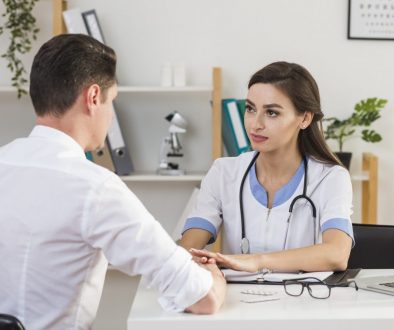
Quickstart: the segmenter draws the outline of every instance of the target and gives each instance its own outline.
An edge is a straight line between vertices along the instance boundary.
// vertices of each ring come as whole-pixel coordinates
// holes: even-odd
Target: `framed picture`
[[[95,9],[83,12],[82,11],[82,16],[86,26],[88,34],[92,37],[101,42],[104,43],[104,38],[96,13]]]
[[[384,40],[394,40],[394,0],[349,0],[348,5],[348,39]]]

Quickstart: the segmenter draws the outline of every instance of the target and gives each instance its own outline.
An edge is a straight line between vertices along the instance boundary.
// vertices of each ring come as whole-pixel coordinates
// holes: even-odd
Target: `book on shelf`
[[[93,156],[91,151],[86,151],[85,154],[86,158],[91,161],[93,161]]]
[[[85,22],[84,22],[82,14],[79,8],[75,8],[63,11],[63,19],[68,33],[76,33],[85,34],[87,35],[88,33]]]
[[[247,136],[243,123],[244,105],[242,107],[242,100],[230,99],[222,99],[222,135],[224,146],[227,152],[228,156],[237,156],[242,153],[250,150],[250,143]]]
[[[112,121],[108,131],[107,137],[106,139],[116,174],[121,175],[127,175],[134,171],[134,167],[127,147],[126,146],[117,115],[114,106],[113,108],[113,113],[114,113]]]
[[[93,9],[94,10],[89,10],[81,13],[82,16],[86,26],[87,32],[87,34],[91,36],[97,40],[105,44],[104,36],[95,10]]]
[[[236,100],[238,108],[240,112],[241,118],[243,119],[245,114],[246,106],[246,100],[244,99],[238,99]]]
[[[113,172],[115,172],[115,168],[111,155],[107,141],[105,141],[105,143],[104,147],[91,152],[92,156],[92,161],[97,164],[104,167]]]

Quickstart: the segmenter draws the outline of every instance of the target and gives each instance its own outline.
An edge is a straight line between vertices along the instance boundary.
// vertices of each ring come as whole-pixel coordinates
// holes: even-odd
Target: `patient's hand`
[[[194,261],[199,264],[204,264],[208,263],[208,259],[209,260],[207,257],[203,256],[204,257],[194,256],[194,254],[192,258],[193,260]],[[212,264],[212,261],[211,262]]]
[[[221,267],[230,268],[235,270],[251,272],[259,272],[258,261],[258,255],[254,254],[230,255],[225,255],[218,253],[212,252],[205,250],[198,250],[193,248],[188,251],[195,257],[202,258],[207,258],[207,263],[211,263],[215,262]]]

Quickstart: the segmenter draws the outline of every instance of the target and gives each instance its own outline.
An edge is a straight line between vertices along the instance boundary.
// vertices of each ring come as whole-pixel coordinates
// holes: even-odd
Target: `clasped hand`
[[[199,263],[203,263],[211,264],[216,263],[220,267],[224,268],[228,268],[240,271],[253,272],[258,272],[260,268],[258,264],[258,255],[254,254],[229,255],[225,255],[205,250],[200,250],[192,248],[189,251],[193,256]]]

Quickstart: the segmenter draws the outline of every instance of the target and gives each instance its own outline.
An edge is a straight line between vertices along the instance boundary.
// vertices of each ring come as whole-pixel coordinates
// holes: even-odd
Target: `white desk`
[[[128,330],[149,329],[172,330],[185,329],[189,330],[193,329],[206,330],[210,329],[243,330],[294,329],[305,330],[309,329],[318,330],[337,330],[344,329],[369,330],[394,329],[394,296],[376,293],[363,290],[357,291],[353,288],[332,288],[331,297],[323,300],[313,299],[305,290],[301,297],[293,297],[286,295],[282,286],[232,284],[228,285],[228,290],[226,300],[220,311],[214,315],[195,315],[184,313],[169,313],[163,311],[157,301],[157,293],[144,287],[140,284],[128,318]],[[240,302],[241,299],[248,300],[257,299],[252,296],[239,293],[245,289],[255,289],[279,292],[277,296],[280,300],[268,302],[249,304]],[[382,275],[394,275],[394,269],[389,270],[362,270],[357,277],[364,277]]]

